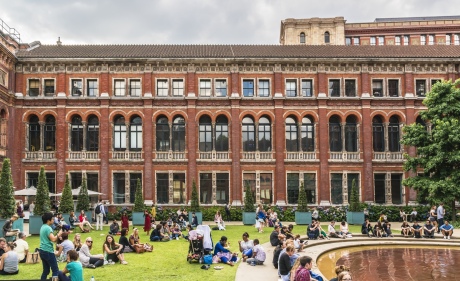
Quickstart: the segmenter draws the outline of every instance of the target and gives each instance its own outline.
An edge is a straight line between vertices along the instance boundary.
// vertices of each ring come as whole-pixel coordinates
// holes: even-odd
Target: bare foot
[[[234,266],[234,263],[232,262],[227,262],[228,265],[233,266]]]

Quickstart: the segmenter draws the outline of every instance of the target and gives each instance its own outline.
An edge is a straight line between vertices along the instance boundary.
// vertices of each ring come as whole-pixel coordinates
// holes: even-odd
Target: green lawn
[[[166,242],[150,242],[154,247],[154,252],[141,254],[131,253],[125,254],[125,258],[129,264],[125,265],[118,264],[95,269],[88,269],[84,268],[84,280],[88,280],[93,276],[98,280],[116,280],[121,277],[128,278],[132,280],[151,280],[159,278],[161,280],[234,280],[238,264],[233,267],[224,264],[224,270],[215,270],[212,268],[208,270],[202,270],[197,262],[190,264],[186,261],[189,243],[183,239]],[[260,235],[253,226],[228,226],[226,231],[212,231],[213,243],[217,243],[222,235],[227,236],[232,251],[238,251],[237,241],[241,239],[242,233],[247,232],[250,234],[250,239],[258,238],[262,244],[269,241],[269,236],[272,230],[267,228],[265,232]],[[19,269],[19,274],[15,276],[1,276],[2,280],[33,279],[40,279],[42,268],[41,264],[30,265],[20,264]],[[103,231],[93,231],[90,233],[82,234],[82,242],[90,235],[95,243],[91,254],[98,254],[102,253],[102,245],[109,227],[105,227]],[[38,236],[32,236],[27,238],[31,251],[40,245]],[[306,227],[295,227],[296,232],[304,234]],[[147,242],[148,238],[145,233],[141,233],[141,242]],[[59,267],[62,271],[66,263],[59,263]],[[69,240],[73,240],[74,234],[70,234]],[[143,227],[138,227],[141,231]]]

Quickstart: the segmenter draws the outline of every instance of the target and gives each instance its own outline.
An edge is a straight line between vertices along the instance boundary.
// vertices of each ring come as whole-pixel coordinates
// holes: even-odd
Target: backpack
[[[101,213],[101,209],[102,205],[98,205],[96,208],[95,212],[96,214],[100,214]]]

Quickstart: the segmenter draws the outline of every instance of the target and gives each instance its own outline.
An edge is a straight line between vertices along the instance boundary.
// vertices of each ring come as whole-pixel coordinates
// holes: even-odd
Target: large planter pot
[[[196,218],[197,216],[198,225],[202,224],[202,212],[195,212]],[[191,225],[192,221],[192,213],[194,212],[189,212],[189,222]]]
[[[0,218],[0,227],[3,227],[4,223],[5,225],[6,220],[7,219]],[[4,230],[0,229],[0,237],[3,237],[3,231]]]
[[[244,225],[253,225],[255,224],[256,214],[255,212],[244,212],[243,210],[242,216],[242,220]]]
[[[347,223],[350,224],[354,224],[358,225],[363,224],[365,219],[364,212],[347,212],[347,216],[346,214],[347,219]]]
[[[298,225],[308,225],[312,223],[312,216],[311,212],[302,212],[296,211],[295,214],[295,223]]]
[[[18,218],[17,220],[13,222],[12,230],[13,229],[19,229],[22,233],[24,229],[24,219],[22,218]]]
[[[43,224],[42,219],[42,218],[43,217],[34,215],[29,217],[29,234],[37,235],[40,234],[40,229]]]
[[[144,225],[145,221],[144,214],[144,212],[132,212],[132,224],[135,225]]]
[[[93,217],[93,211],[91,210],[87,211],[85,211],[85,214],[87,219],[91,224],[95,222],[95,217]]]

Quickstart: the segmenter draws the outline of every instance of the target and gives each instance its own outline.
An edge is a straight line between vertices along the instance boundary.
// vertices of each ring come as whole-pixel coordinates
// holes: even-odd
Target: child
[[[79,255],[78,254],[75,250],[69,250],[67,253],[67,262],[68,262],[63,271],[59,271],[58,274],[59,280],[68,281],[72,280],[73,281],[83,281],[83,272],[82,265],[78,260]],[[70,278],[65,274],[70,273]]]
[[[259,240],[258,239],[254,239],[253,243],[254,243],[253,253],[252,258],[247,259],[247,262],[250,264],[258,265],[262,265],[264,262],[266,258],[266,254],[263,247],[259,244]]]
[[[298,233],[296,236],[295,234],[294,244],[295,250],[296,248],[298,252],[301,252],[303,250],[304,246],[304,245],[300,240],[300,236]]]

